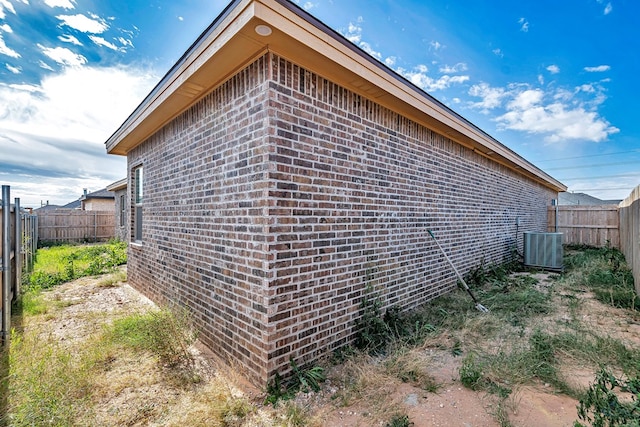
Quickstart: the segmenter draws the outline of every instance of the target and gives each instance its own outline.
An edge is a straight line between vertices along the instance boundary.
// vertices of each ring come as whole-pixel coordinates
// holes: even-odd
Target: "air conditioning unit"
[[[563,250],[562,243],[563,233],[552,233],[530,232],[524,232],[524,266],[537,267],[550,270],[559,271],[563,270]]]

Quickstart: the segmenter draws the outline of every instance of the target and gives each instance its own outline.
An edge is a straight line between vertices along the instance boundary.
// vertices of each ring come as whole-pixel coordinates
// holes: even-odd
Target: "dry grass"
[[[20,330],[14,332],[9,353],[9,376],[6,384],[8,401],[6,415],[0,421],[13,426],[53,425],[62,426],[89,425],[148,426],[314,426],[312,418],[304,408],[292,402],[274,408],[263,406],[258,391],[253,396],[240,390],[241,378],[234,370],[203,354],[193,344],[194,338],[186,313],[158,309],[123,283],[125,273],[118,271],[106,276],[80,280],[28,297],[29,311],[23,310]]]

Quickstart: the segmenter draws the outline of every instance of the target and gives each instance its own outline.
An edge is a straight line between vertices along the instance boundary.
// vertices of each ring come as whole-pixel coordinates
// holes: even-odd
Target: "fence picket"
[[[38,218],[38,228],[39,240],[42,242],[76,242],[80,243],[85,242],[90,242],[105,241],[115,237],[115,215],[113,211],[86,211],[66,209],[57,209],[37,212]]]
[[[561,206],[549,206],[548,211],[548,231],[564,233],[563,240],[564,244],[583,244],[591,246],[602,247],[609,245],[616,248],[620,248],[619,216],[617,205],[609,205],[589,206],[563,205]]]

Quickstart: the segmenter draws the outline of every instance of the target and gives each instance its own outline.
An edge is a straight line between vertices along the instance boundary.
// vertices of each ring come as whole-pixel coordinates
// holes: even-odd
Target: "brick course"
[[[455,276],[426,231],[432,230],[462,273],[482,262],[501,262],[522,240],[516,238],[516,218],[521,219],[520,231],[546,231],[546,206],[557,193],[378,104],[269,52],[226,81],[128,154],[129,168],[144,165],[143,244],[130,246],[129,281],[156,301],[190,307],[205,343],[224,357],[239,360],[252,378],[264,383],[273,372],[286,372],[291,356],[300,364],[312,361],[323,353],[352,341],[362,293],[369,286],[387,306],[399,305],[408,310],[454,288]]]

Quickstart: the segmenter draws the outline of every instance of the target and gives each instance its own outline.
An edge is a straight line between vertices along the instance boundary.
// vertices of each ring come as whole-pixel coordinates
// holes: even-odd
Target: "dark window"
[[[138,242],[142,242],[142,225],[143,217],[142,219],[143,189],[143,167],[139,165],[134,171],[134,210],[133,208],[134,218],[133,241]]]

